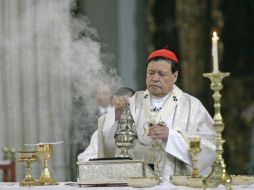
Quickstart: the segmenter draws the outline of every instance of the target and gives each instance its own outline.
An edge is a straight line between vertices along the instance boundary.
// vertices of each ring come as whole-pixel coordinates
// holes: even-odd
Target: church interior
[[[212,38],[214,30],[219,37],[218,44],[218,57],[219,71],[231,73],[222,80],[223,88],[221,92],[221,113],[225,126],[221,134],[225,142],[223,146],[223,155],[228,173],[234,175],[254,175],[254,90],[253,86],[254,80],[254,21],[254,1],[248,0],[137,0],[0,0],[0,134],[0,164],[8,158],[15,162],[15,180],[20,181],[24,174],[24,166],[17,159],[17,151],[33,150],[35,146],[26,146],[43,142],[53,143],[53,151],[49,164],[50,169],[56,181],[77,181],[77,157],[88,145],[93,132],[97,129],[97,121],[96,110],[97,102],[96,95],[98,86],[106,81],[111,87],[112,93],[122,86],[128,87],[137,91],[146,89],[146,63],[149,52],[166,47],[176,53],[179,60],[180,70],[176,84],[186,92],[198,98],[213,118],[214,112],[214,105],[213,92],[210,86],[211,81],[202,74],[212,72],[213,67],[212,52]],[[36,161],[33,165],[33,178],[38,178],[40,174],[40,163]],[[0,181],[4,180],[4,171],[0,170]]]

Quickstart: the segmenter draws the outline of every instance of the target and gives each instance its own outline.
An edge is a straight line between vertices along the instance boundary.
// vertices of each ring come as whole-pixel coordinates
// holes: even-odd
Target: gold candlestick
[[[203,190],[207,187],[216,187],[221,184],[225,186],[228,190],[232,190],[231,184],[232,178],[227,174],[226,169],[226,165],[222,156],[223,150],[223,144],[225,141],[222,137],[222,132],[224,129],[224,123],[221,114],[221,105],[220,101],[221,97],[220,91],[223,87],[222,82],[223,78],[230,75],[230,73],[214,72],[212,73],[207,73],[203,74],[203,76],[209,78],[211,82],[210,88],[214,91],[213,95],[215,112],[214,117],[214,126],[216,133],[215,137],[216,151],[216,158],[213,164],[212,165],[212,170],[210,174],[203,181]]]

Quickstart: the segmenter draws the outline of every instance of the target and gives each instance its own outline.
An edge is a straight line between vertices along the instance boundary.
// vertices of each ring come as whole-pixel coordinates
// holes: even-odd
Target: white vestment
[[[203,176],[209,174],[211,167],[216,155],[215,151],[214,138],[215,132],[213,126],[213,121],[209,114],[199,100],[192,96],[183,92],[175,84],[172,91],[162,106],[156,113],[155,117],[156,123],[164,121],[169,129],[169,133],[167,142],[160,141],[163,149],[163,155],[160,164],[160,175],[165,181],[171,175],[191,175],[191,166],[192,164],[190,155],[188,151],[188,137],[199,136],[201,139],[201,151],[198,155],[198,159],[197,166]],[[131,113],[135,123],[138,139],[132,153],[135,159],[142,159],[146,160],[146,153],[151,146],[151,139],[146,135],[145,128],[147,127],[149,118],[153,109],[151,105],[150,96],[148,90],[136,92],[134,96],[129,99]],[[98,123],[98,131],[95,132],[87,149],[79,155],[78,160],[86,161],[90,158],[105,157],[112,157],[115,155],[116,147],[114,137],[114,133],[117,126],[117,122],[115,122],[115,114],[114,109],[112,111],[100,117]]]

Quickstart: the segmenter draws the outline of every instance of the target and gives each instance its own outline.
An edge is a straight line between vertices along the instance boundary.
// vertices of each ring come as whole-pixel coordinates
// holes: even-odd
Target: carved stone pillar
[[[182,85],[184,90],[200,98],[203,94],[203,79],[202,74],[205,70],[207,71],[206,67],[210,65],[210,49],[208,49],[209,45],[209,21],[209,11],[208,0],[176,0],[176,20],[178,28],[180,60],[182,68],[181,70],[182,74]]]

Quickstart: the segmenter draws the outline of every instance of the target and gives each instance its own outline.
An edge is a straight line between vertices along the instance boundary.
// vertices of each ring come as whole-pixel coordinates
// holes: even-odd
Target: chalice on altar
[[[43,169],[41,173],[40,177],[38,181],[39,185],[55,185],[58,183],[51,177],[48,166],[48,161],[51,157],[53,150],[53,144],[37,144],[37,149],[39,156],[42,161]]]
[[[200,141],[201,141],[200,137],[196,136],[192,137],[190,137],[188,138],[189,144],[189,151],[191,155],[192,163],[192,172],[191,176],[188,176],[185,184],[190,187],[193,187],[198,188],[202,187],[202,177],[201,177],[198,169],[196,165],[198,158],[197,160],[197,155],[201,150],[200,145]]]
[[[171,176],[170,177],[171,182],[175,185],[187,186],[191,187],[198,188],[202,187],[202,178],[196,165],[197,160],[197,154],[201,151],[200,144],[200,137],[196,136],[192,137],[188,137],[188,150],[191,156],[192,164],[192,172],[191,176],[179,176],[175,175]]]
[[[37,182],[33,179],[31,171],[31,164],[37,160],[38,152],[36,151],[19,151],[17,152],[18,156],[18,161],[23,163],[25,166],[25,177],[20,182],[20,186],[32,186],[37,185]]]
[[[189,151],[191,155],[192,163],[192,177],[198,177],[200,176],[198,168],[196,166],[197,158],[197,154],[201,151],[200,144],[200,137],[196,136],[194,137],[190,137],[188,138],[189,142]]]

